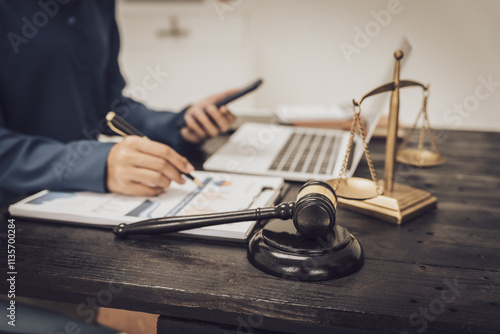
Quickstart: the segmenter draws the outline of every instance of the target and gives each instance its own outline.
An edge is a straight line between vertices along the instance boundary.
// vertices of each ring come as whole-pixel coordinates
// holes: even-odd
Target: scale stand
[[[354,100],[354,105],[360,105],[365,98],[385,92],[392,91],[390,107],[388,130],[386,144],[384,178],[383,182],[378,183],[372,172],[372,178],[378,187],[383,190],[377,195],[369,198],[363,199],[350,198],[339,195],[338,200],[339,206],[349,210],[375,217],[398,225],[415,217],[426,211],[435,208],[437,204],[437,198],[426,191],[401,184],[394,183],[394,170],[396,162],[396,149],[398,128],[399,108],[399,92],[401,88],[419,86],[425,90],[425,86],[419,82],[408,80],[400,80],[400,61],[403,57],[403,52],[399,50],[394,53],[395,63],[393,82],[388,83],[376,88],[365,95],[361,99],[357,104]],[[339,185],[339,179],[335,179],[326,182],[332,185]],[[348,183],[349,178],[343,181]]]

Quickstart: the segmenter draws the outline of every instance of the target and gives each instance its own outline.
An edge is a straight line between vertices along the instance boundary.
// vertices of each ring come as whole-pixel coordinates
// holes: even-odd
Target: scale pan
[[[414,166],[421,167],[428,167],[439,166],[445,163],[446,159],[440,154],[432,151],[427,150],[411,149],[405,149],[397,153],[396,160],[401,163]]]
[[[377,190],[377,186],[375,182],[369,179],[362,178],[356,177],[349,177],[351,178],[333,179],[325,182],[334,188],[337,182],[339,183],[335,192],[337,196],[348,199],[364,200],[365,199],[373,198],[379,195]]]

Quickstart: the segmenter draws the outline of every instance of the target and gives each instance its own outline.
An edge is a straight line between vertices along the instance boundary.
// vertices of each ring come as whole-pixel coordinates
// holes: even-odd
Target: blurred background
[[[353,98],[358,99],[370,90],[384,83],[393,66],[393,53],[404,35],[412,42],[413,50],[402,72],[402,77],[431,85],[428,109],[431,125],[436,128],[500,131],[500,0],[373,0],[351,1],[313,0],[160,0],[150,1],[118,0],[117,15],[122,41],[120,61],[127,83],[126,94],[135,98],[158,110],[178,110],[190,103],[225,89],[242,86],[259,77],[264,78],[264,84],[257,92],[230,105],[235,114],[272,114],[278,105],[291,104],[330,105],[338,103],[347,105]],[[421,89],[407,88],[401,93],[400,121],[407,126],[412,124],[421,106]]]

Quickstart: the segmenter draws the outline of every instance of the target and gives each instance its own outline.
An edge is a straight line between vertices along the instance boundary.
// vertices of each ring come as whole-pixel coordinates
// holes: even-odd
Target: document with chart
[[[99,226],[108,225],[114,226],[123,223],[131,223],[151,218],[174,216],[204,214],[241,210],[273,205],[284,184],[283,177],[265,177],[196,171],[191,174],[204,183],[205,187],[200,187],[189,181],[182,185],[174,183],[161,195],[154,197],[137,197],[108,193],[43,191],[29,197],[9,207],[9,212],[14,216],[45,220],[90,224]],[[184,234],[220,238],[238,239],[245,240],[256,222],[242,222],[201,228],[180,232]]]

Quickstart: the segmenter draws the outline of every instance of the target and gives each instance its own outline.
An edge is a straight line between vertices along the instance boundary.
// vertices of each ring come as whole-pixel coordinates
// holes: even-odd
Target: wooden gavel
[[[129,224],[121,223],[113,229],[113,233],[121,238],[131,234],[153,234],[168,233],[208,226],[247,221],[275,219],[292,219],[294,225],[298,232],[308,237],[314,238],[328,234],[334,228],[336,217],[337,198],[333,189],[326,183],[319,181],[309,181],[301,187],[295,202],[282,203],[274,207],[269,207],[220,213],[156,218]]]

